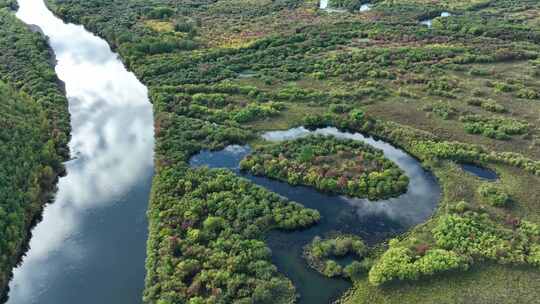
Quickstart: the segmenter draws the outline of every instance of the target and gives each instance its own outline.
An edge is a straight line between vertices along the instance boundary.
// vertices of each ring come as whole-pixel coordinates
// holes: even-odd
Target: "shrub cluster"
[[[440,102],[430,104],[423,107],[422,110],[429,112],[431,112],[443,119],[449,119],[457,115],[458,112],[456,108],[449,103],[440,101]]]
[[[486,99],[472,98],[467,100],[467,102],[469,105],[481,107],[481,108],[491,112],[500,113],[504,113],[507,111],[506,108],[495,101],[491,99]]]
[[[329,6],[333,8],[341,8],[346,9],[351,11],[359,9],[362,3],[362,1],[358,0],[329,0]]]
[[[521,168],[540,177],[540,161],[536,161],[517,153],[507,152],[488,152],[479,146],[457,142],[446,142],[448,141],[439,142],[431,140],[422,140],[424,141],[414,140],[410,146],[413,153],[428,158],[448,159],[460,162],[488,162],[499,163],[516,167]]]
[[[502,117],[490,117],[478,115],[465,115],[459,119],[464,123],[465,129],[468,133],[475,134],[480,134],[487,137],[502,140],[506,140],[511,138],[511,136],[524,134],[529,131],[529,124],[523,121]]]
[[[469,260],[461,256],[454,252],[442,249],[429,249],[424,255],[420,256],[415,255],[412,250],[406,247],[401,247],[392,247],[386,251],[371,269],[369,272],[369,282],[374,285],[379,285],[396,280],[416,280],[424,276],[428,276],[451,270],[466,270],[469,266]]]
[[[422,277],[452,270],[467,270],[473,263],[486,260],[504,264],[524,264],[539,265],[539,255],[540,227],[536,224],[510,217],[503,222],[492,219],[488,213],[480,213],[473,211],[467,203],[459,202],[454,209],[455,213],[450,213],[439,218],[436,225],[431,231],[436,243],[431,246],[425,243],[412,249],[401,244],[396,240],[390,242],[390,247],[375,263],[369,272],[369,282],[374,285],[379,285],[396,280],[416,280]]]
[[[153,303],[204,303],[289,303],[295,299],[294,288],[289,280],[280,275],[270,261],[271,253],[263,241],[263,233],[269,229],[275,228],[289,230],[304,228],[316,223],[321,218],[317,211],[304,208],[245,180],[226,170],[192,169],[185,167],[169,167],[158,172],[154,185],[149,217],[151,222],[147,263],[148,269],[146,280],[145,301]]]
[[[503,190],[499,187],[491,183],[483,183],[478,189],[478,193],[484,201],[491,205],[495,207],[507,207],[511,200],[509,195]]]
[[[442,217],[432,232],[438,246],[445,249],[453,251],[461,255],[471,257],[477,260],[490,260],[502,263],[512,263],[519,264],[528,263],[530,249],[537,246],[540,235],[540,228],[535,224],[523,220],[519,221],[510,221],[505,225],[497,222],[492,219],[486,213],[482,214],[472,211],[467,211],[462,214],[450,214]]]
[[[329,136],[309,136],[303,138],[262,146],[242,160],[240,164],[241,169],[255,174],[286,181],[293,185],[308,185],[322,191],[340,193],[358,197],[367,197],[375,199],[399,195],[406,191],[408,183],[408,179],[404,172],[392,162],[384,157],[382,151],[373,148],[366,144],[352,140],[340,139]]]
[[[367,264],[355,261],[344,267],[339,264],[330,258],[342,258],[349,255],[352,255],[359,259],[364,258],[367,252],[367,247],[364,243],[358,236],[350,235],[339,235],[335,237],[323,239],[319,237],[315,237],[312,242],[304,247],[304,255],[309,265],[320,273],[328,277],[344,276],[348,278],[356,278],[362,273],[366,271]]]

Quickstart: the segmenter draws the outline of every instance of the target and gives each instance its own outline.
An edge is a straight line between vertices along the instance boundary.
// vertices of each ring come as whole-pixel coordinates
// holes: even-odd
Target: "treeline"
[[[29,27],[18,20],[9,9],[15,9],[15,1],[1,1],[0,6],[0,191],[0,295],[5,293],[12,267],[16,264],[25,247],[31,225],[42,209],[43,205],[51,199],[58,177],[64,170],[62,163],[69,155],[67,144],[70,130],[67,103],[62,86],[55,74],[52,62],[53,58],[46,41],[39,33],[32,32]]]
[[[320,217],[317,211],[304,208],[246,180],[239,178],[232,172],[225,170],[191,169],[185,166],[172,166],[158,171],[154,181],[151,205],[149,210],[150,228],[148,247],[146,286],[144,298],[147,303],[259,303],[275,304],[295,302],[295,289],[291,282],[279,273],[270,260],[271,252],[263,241],[264,232],[273,228],[288,230],[304,228],[315,224]]]

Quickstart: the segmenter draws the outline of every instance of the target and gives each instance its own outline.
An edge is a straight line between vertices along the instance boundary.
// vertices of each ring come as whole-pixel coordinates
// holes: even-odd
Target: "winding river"
[[[33,230],[29,249],[20,266],[14,270],[14,276],[10,284],[8,304],[95,304],[99,303],[130,304],[141,303],[145,271],[144,267],[147,232],[146,212],[153,173],[153,121],[152,108],[147,96],[147,90],[125,67],[106,42],[87,31],[81,26],[64,23],[50,12],[41,0],[19,0],[18,18],[28,24],[37,25],[50,39],[50,44],[57,58],[56,72],[66,85],[73,130],[70,145],[72,160],[66,163],[67,176],[60,179],[54,203],[45,207],[42,220]]]
[[[228,168],[258,184],[287,198],[319,211],[322,217],[318,224],[309,229],[294,233],[274,231],[270,233],[267,240],[273,255],[273,262],[278,266],[279,270],[292,280],[301,296],[299,304],[327,304],[351,286],[344,280],[326,278],[309,268],[302,257],[302,248],[318,235],[323,237],[326,233],[337,231],[359,235],[370,244],[374,244],[390,237],[404,232],[414,226],[425,221],[433,214],[441,195],[441,190],[434,176],[422,168],[418,161],[403,151],[387,143],[356,133],[342,132],[334,128],[325,128],[311,131],[302,127],[283,131],[268,132],[262,135],[265,140],[277,142],[297,138],[311,134],[321,134],[361,141],[382,150],[387,158],[395,162],[409,176],[409,187],[406,193],[396,198],[374,201],[324,194],[307,187],[294,187],[282,182],[239,172],[239,161],[250,153],[250,146],[229,146],[225,150],[214,152],[204,151],[191,158],[191,166],[207,166],[213,168]]]
[[[94,304],[98,303],[133,304],[140,303],[144,282],[144,265],[147,230],[146,212],[153,173],[153,130],[152,107],[148,100],[147,90],[125,67],[106,42],[80,26],[64,23],[50,12],[41,0],[18,0],[20,7],[17,16],[28,24],[37,25],[50,40],[50,44],[57,58],[56,70],[59,78],[65,82],[73,128],[70,145],[72,160],[66,163],[67,176],[60,179],[54,203],[46,206],[42,221],[33,229],[30,248],[10,283],[9,304]],[[349,283],[343,280],[325,278],[309,268],[301,257],[302,247],[316,236],[336,231],[361,235],[370,245],[402,232],[432,216],[440,196],[440,189],[434,177],[423,169],[419,162],[401,150],[383,142],[357,134],[342,132],[332,128],[310,131],[302,128],[285,131],[267,132],[263,136],[266,140],[277,141],[305,136],[311,133],[326,134],[363,141],[384,151],[385,155],[405,170],[410,180],[409,192],[399,197],[375,202],[367,200],[324,194],[307,187],[292,187],[286,183],[239,173],[238,162],[251,151],[248,146],[231,146],[222,151],[212,152],[204,151],[192,158],[191,165],[229,168],[272,191],[319,211],[322,216],[321,223],[311,228],[297,233],[273,232],[268,236],[268,243],[273,252],[273,261],[294,283],[301,295],[300,303],[327,303],[349,287]]]

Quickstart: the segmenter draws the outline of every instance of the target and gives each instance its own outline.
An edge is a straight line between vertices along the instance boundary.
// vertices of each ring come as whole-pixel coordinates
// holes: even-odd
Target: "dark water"
[[[67,176],[60,179],[55,201],[45,208],[42,221],[34,228],[29,250],[21,265],[15,269],[11,283],[8,304],[132,304],[141,303],[145,272],[144,266],[147,231],[146,212],[153,171],[153,128],[152,109],[147,97],[147,90],[133,74],[129,73],[104,41],[76,25],[65,24],[50,13],[41,0],[19,0],[20,9],[16,15],[26,23],[38,25],[50,39],[50,44],[58,60],[56,70],[59,76],[66,84],[73,130],[70,146],[74,159],[66,164]]]
[[[497,174],[493,170],[486,168],[473,164],[462,163],[460,165],[463,170],[480,178],[483,179],[491,181],[496,181],[498,178]]]
[[[260,185],[289,199],[300,203],[309,208],[317,209],[323,217],[320,223],[312,228],[294,233],[275,231],[269,234],[268,243],[273,253],[273,261],[283,273],[287,275],[293,282],[301,296],[299,303],[306,304],[328,303],[346,290],[350,286],[347,281],[339,279],[328,279],[308,267],[301,255],[303,246],[307,244],[317,235],[321,236],[334,231],[359,235],[371,244],[403,232],[429,218],[435,210],[440,197],[440,188],[434,177],[422,168],[419,162],[401,150],[381,141],[376,141],[361,135],[341,132],[334,128],[321,129],[311,132],[303,128],[297,128],[286,131],[270,132],[263,135],[266,140],[275,141],[295,138],[313,133],[326,134],[363,141],[384,151],[386,157],[397,163],[407,174],[410,180],[408,192],[399,197],[374,202],[366,199],[355,199],[342,196],[324,194],[307,187],[294,187],[282,182],[240,173],[238,165],[239,161],[250,152],[249,146],[231,146],[222,151],[214,152],[205,151],[193,157],[191,161],[191,166],[208,166],[214,168],[228,168]]]

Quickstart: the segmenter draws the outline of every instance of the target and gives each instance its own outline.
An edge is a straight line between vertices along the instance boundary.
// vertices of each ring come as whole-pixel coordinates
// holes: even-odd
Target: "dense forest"
[[[293,185],[305,185],[312,186],[321,191],[344,194],[356,197],[367,197],[373,200],[399,195],[407,191],[408,178],[398,166],[384,157],[382,151],[373,148],[367,144],[356,141],[336,138],[329,136],[310,136],[305,138],[273,144],[259,148],[242,160],[240,164],[241,169],[246,170],[256,175],[261,175],[285,181]]]
[[[345,276],[355,285],[339,302],[345,303],[538,303],[539,271],[540,134],[538,127],[540,112],[540,2],[533,0],[385,0],[371,1],[371,10],[360,12],[358,8],[367,1],[330,1],[330,6],[346,8],[342,11],[321,10],[316,0],[210,0],[206,1],[134,0],[48,0],[49,7],[64,20],[82,24],[111,43],[131,70],[149,87],[155,112],[157,169],[149,213],[150,226],[145,303],[294,303],[294,286],[271,265],[271,255],[263,241],[268,229],[296,229],[316,224],[318,217],[315,211],[303,209],[224,170],[194,169],[188,166],[189,157],[204,149],[220,149],[230,144],[260,143],[256,135],[261,131],[304,125],[309,127],[332,126],[381,138],[407,151],[436,175],[444,193],[433,218],[402,235],[371,248],[360,246],[359,240],[343,235],[314,241],[306,251],[311,266],[328,276]],[[475,163],[495,170],[500,179],[490,184],[463,172],[456,162]],[[331,258],[343,254],[352,254],[363,260],[343,270]]]
[[[30,227],[40,215],[44,204],[51,199],[58,176],[64,173],[62,162],[69,156],[67,145],[70,129],[66,98],[63,91],[63,86],[56,76],[52,63],[53,59],[45,38],[38,32],[33,31],[15,17],[11,10],[16,8],[15,1],[0,1],[0,110],[1,114],[0,119],[0,292],[3,296],[12,269],[16,264],[26,245]]]

